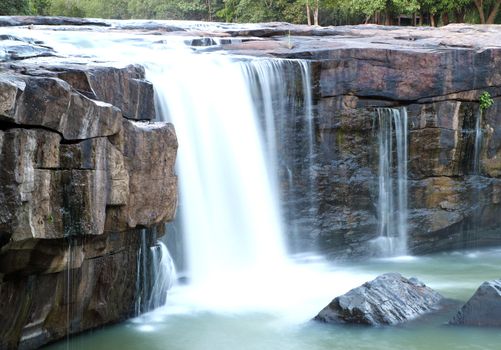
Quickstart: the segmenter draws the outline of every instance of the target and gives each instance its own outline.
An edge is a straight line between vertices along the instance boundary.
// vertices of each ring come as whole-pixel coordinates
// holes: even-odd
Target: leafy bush
[[[489,108],[493,105],[494,102],[489,92],[485,91],[480,95],[479,101],[480,107],[481,110],[485,110]]]

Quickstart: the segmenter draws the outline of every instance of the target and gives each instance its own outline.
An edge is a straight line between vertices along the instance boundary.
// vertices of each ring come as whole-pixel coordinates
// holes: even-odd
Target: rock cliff
[[[283,137],[282,158],[293,158],[282,171],[283,196],[290,233],[295,231],[296,249],[321,250],[335,258],[376,255],[377,251],[372,243],[379,235],[381,218],[378,212],[378,108],[405,108],[408,114],[408,244],[410,253],[421,254],[437,251],[495,245],[501,244],[500,168],[501,68],[501,26],[452,25],[441,28],[410,28],[367,26],[316,28],[275,24],[260,29],[239,29],[237,33],[260,36],[252,40],[222,46],[233,52],[280,57],[307,59],[312,67],[314,121],[313,154],[309,156],[304,142],[305,119],[301,114],[290,117]],[[481,112],[479,103],[480,95],[485,92],[492,96],[493,106]],[[395,160],[390,173],[396,173]],[[289,31],[294,37],[281,36]]]
[[[319,205],[315,215],[321,219],[313,221],[317,236],[325,250],[333,251],[336,256],[374,254],[369,243],[379,234],[377,205],[378,201],[378,168],[377,109],[385,107],[406,108],[408,115],[408,243],[410,252],[419,254],[444,250],[501,244],[499,191],[501,184],[499,171],[501,106],[501,27],[450,26],[441,29],[355,28],[346,32],[351,38],[333,38],[330,44],[339,48],[312,50],[317,87],[316,96],[316,142],[315,181],[317,188],[315,200]],[[484,111],[480,111],[479,98],[483,92],[489,92],[493,99],[493,105]],[[477,141],[477,128],[480,135]]]
[[[138,66],[115,67],[99,64],[60,63],[60,59],[37,62],[28,60],[0,62],[0,349],[33,348],[68,335],[126,319],[134,315],[148,295],[146,290],[141,290],[140,252],[149,251],[163,231],[163,223],[173,219],[177,203],[177,180],[173,169],[178,145],[173,126],[167,123],[152,122],[155,116],[152,84],[144,79],[144,69]],[[153,259],[153,253],[145,259]]]

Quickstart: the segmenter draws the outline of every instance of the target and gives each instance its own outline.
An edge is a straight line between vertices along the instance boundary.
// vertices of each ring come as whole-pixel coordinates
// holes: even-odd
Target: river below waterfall
[[[277,276],[274,282],[256,289],[269,294],[269,299],[262,300],[263,296],[259,292],[254,299],[252,294],[233,295],[233,300],[214,295],[203,302],[194,297],[195,293],[190,293],[190,286],[177,286],[170,292],[166,306],[153,312],[120,325],[93,332],[71,339],[69,343],[62,342],[49,347],[49,349],[110,349],[227,350],[275,349],[279,350],[300,349],[304,350],[365,349],[499,349],[501,334],[497,329],[454,327],[445,325],[457,307],[402,326],[375,328],[360,326],[332,326],[309,321],[313,316],[334,297],[384,272],[397,271],[406,276],[416,276],[448,298],[466,301],[483,281],[500,277],[501,250],[478,250],[446,253],[420,257],[406,257],[387,259],[377,259],[359,263],[331,264],[310,261],[306,262],[304,256],[299,258],[302,262],[296,265],[298,276]]]

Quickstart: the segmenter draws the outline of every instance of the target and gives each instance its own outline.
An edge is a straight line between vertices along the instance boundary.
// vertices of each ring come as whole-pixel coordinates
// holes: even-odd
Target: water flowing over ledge
[[[172,164],[173,126],[143,121],[153,118],[153,88],[136,62],[146,68],[148,80],[154,82],[157,98],[169,91],[158,110],[177,124],[181,155],[192,154],[177,164],[182,188],[179,215],[185,218],[179,229],[199,236],[187,237],[189,277],[187,286],[174,286],[168,298],[168,306],[124,326],[159,337],[165,323],[184,335],[183,322],[201,326],[237,313],[252,324],[277,323],[288,330],[310,318],[332,297],[371,278],[382,269],[417,269],[434,285],[462,298],[483,269],[471,276],[453,272],[469,281],[463,285],[439,274],[435,266],[449,257],[420,258],[404,255],[402,240],[407,242],[409,254],[489,245],[499,242],[499,143],[498,130],[500,85],[499,76],[499,48],[496,28],[449,27],[435,30],[413,29],[402,37],[402,29],[365,27],[318,30],[309,37],[283,36],[285,26],[273,25],[263,28],[196,25],[197,32],[157,33],[168,24],[149,23],[147,32],[131,22],[126,32],[118,25],[108,29],[36,28],[8,29],[16,38],[3,41],[0,86],[8,92],[0,114],[9,121],[0,130],[1,155],[18,145],[24,162],[1,162],[5,164],[26,164],[19,192],[28,202],[13,203],[0,217],[7,217],[20,208],[42,208],[41,220],[34,220],[34,232],[18,229],[13,236],[14,243],[1,239],[2,292],[15,310],[29,308],[39,320],[32,324],[26,312],[9,341],[38,344],[102,324],[117,321],[161,304],[166,290],[150,277],[143,281],[140,277],[170,268],[161,261],[154,228],[148,228],[145,245],[141,241],[141,229],[164,221],[176,206],[175,195],[162,203],[166,190],[175,191],[175,176],[165,177],[163,162]],[[51,189],[64,188],[72,214],[96,202],[92,213],[67,231],[50,228],[71,223],[66,214],[38,204],[31,179]],[[380,255],[380,251],[370,244],[383,234],[390,236],[383,254],[392,257],[351,265],[325,263],[324,257],[339,259]],[[55,299],[32,298],[33,288],[50,291],[55,281],[71,287],[64,298],[56,293]],[[477,120],[478,97],[486,89],[494,98],[494,106]],[[460,254],[460,261],[492,261],[483,252]],[[77,236],[68,261],[68,245],[49,245],[51,238],[65,242],[69,234]],[[39,310],[54,310],[70,317],[58,323]],[[48,252],[53,265],[36,260],[37,252]],[[60,103],[42,104],[48,97],[60,96]],[[489,42],[489,48],[478,42],[479,34]],[[461,36],[462,49],[450,46]],[[10,277],[23,273],[18,286]],[[18,253],[29,257],[19,266]],[[127,202],[128,194],[137,200],[134,206]],[[171,155],[163,157],[162,147],[168,148]],[[67,298],[80,301],[67,307]],[[386,113],[378,127],[372,123]],[[40,108],[26,108],[28,100]],[[125,234],[124,226],[138,228]],[[189,173],[180,172],[185,161]],[[77,191],[88,185],[93,191]],[[90,291],[84,299],[78,291]],[[181,140],[186,132],[192,141]],[[133,170],[126,177],[122,168]]]
[[[407,176],[408,148],[408,122],[407,111],[405,107],[401,109],[377,109],[377,116],[379,159],[379,189],[378,202],[379,236],[375,241],[383,256],[406,255],[407,251],[407,207],[408,199]],[[392,168],[397,169],[394,175]],[[394,160],[394,147],[396,156]],[[392,165],[395,161],[396,166]]]

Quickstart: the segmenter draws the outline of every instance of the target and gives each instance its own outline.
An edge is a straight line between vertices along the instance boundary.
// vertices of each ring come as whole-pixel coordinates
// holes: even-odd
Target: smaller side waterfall
[[[147,241],[147,233],[145,229],[142,229],[140,247],[137,257],[136,296],[136,315],[153,310],[165,304],[168,290],[172,287],[176,278],[176,270],[173,261],[167,248],[163,242],[158,241],[151,247]]]
[[[407,175],[408,148],[407,143],[407,111],[404,107],[400,109],[390,108],[377,109],[379,165],[379,173],[378,180],[379,190],[378,203],[379,237],[377,241],[378,247],[382,255],[405,255],[407,251],[407,204],[408,200]]]
[[[483,132],[481,127],[482,121],[482,111],[480,110],[477,114],[475,122],[475,139],[474,146],[473,169],[473,175],[479,175],[480,173],[480,155],[482,146],[483,138]]]

